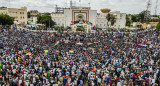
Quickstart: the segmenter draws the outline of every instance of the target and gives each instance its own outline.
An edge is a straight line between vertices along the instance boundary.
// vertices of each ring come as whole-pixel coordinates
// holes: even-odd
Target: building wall
[[[51,15],[53,21],[56,22],[57,26],[64,26],[64,14],[59,13],[61,14],[59,14],[55,13],[57,14],[53,13]]]
[[[23,7],[19,9],[15,8],[6,8],[4,9],[0,8],[0,13],[8,14],[10,16],[15,18],[14,23],[17,24],[21,24],[19,23],[26,24],[27,24],[27,8],[25,7]]]
[[[101,14],[97,14],[96,19],[97,17],[96,22],[96,27],[102,28],[106,28],[107,26],[107,19],[106,18],[107,14],[105,13],[99,13]]]
[[[70,26],[70,25],[72,21],[72,10],[70,9],[65,9],[64,12],[64,27]]]
[[[97,14],[97,10],[90,10],[89,13],[89,22],[90,22],[94,25],[92,26],[96,25],[96,21],[97,19],[96,18]]]
[[[2,14],[8,14],[8,9],[6,8],[0,8],[0,14],[4,13]]]

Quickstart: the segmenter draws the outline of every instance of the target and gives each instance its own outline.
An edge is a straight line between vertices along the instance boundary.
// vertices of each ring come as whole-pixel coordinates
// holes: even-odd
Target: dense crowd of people
[[[119,32],[98,31],[95,33],[60,33],[34,32],[23,30],[9,29],[1,26],[0,31],[0,86],[48,86],[110,86],[159,86],[160,84],[160,37],[159,32],[153,31],[147,31],[135,32],[117,31]]]

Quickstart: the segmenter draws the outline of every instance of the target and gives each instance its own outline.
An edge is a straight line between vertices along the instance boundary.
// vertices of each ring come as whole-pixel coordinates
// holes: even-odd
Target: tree
[[[109,26],[109,21],[112,27],[116,21],[116,19],[115,15],[108,13],[106,17],[106,18],[108,22],[107,23],[108,28]]]
[[[77,26],[76,31],[84,31],[84,27],[82,26]]]
[[[133,14],[135,15],[131,15],[131,18],[132,22],[136,22],[140,21],[140,15],[138,14]]]
[[[139,13],[140,21],[143,22],[144,22],[145,15],[147,11],[145,10]]]
[[[56,23],[52,20],[50,15],[44,14],[45,15],[40,16],[42,15],[38,15],[37,18],[37,23],[45,24],[46,26],[47,27],[56,25]]]
[[[159,31],[160,31],[160,21],[159,23],[156,27],[156,30]]]
[[[126,26],[130,26],[131,24],[131,18],[130,20],[131,15],[126,15]]]
[[[5,25],[10,25],[14,24],[14,18],[9,16],[10,15],[4,14],[0,14],[0,24]]]
[[[27,17],[30,18],[30,12],[27,12]]]
[[[109,23],[111,19],[111,14],[109,12],[106,17],[106,18],[108,22],[107,21],[107,25],[109,28]]]
[[[113,26],[114,25],[116,21],[116,17],[113,15],[111,15],[111,19],[110,23],[111,21],[111,26]]]

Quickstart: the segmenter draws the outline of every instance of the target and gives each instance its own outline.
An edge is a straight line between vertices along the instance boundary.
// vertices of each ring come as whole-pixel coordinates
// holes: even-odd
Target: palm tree
[[[116,19],[115,15],[108,13],[106,17],[106,18],[108,22],[107,23],[108,28],[109,27],[109,23],[110,21],[110,25],[113,26],[115,24],[116,20]]]
[[[108,22],[107,21],[107,25],[109,28],[109,23],[111,19],[111,14],[109,12],[106,17],[106,18]]]
[[[114,25],[116,21],[116,17],[113,15],[111,15],[111,19],[110,23],[111,21],[111,26],[113,26]]]

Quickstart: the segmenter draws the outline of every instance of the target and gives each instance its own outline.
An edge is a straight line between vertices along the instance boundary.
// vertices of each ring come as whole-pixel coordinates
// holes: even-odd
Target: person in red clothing
[[[9,65],[9,69],[11,70],[11,65]]]

